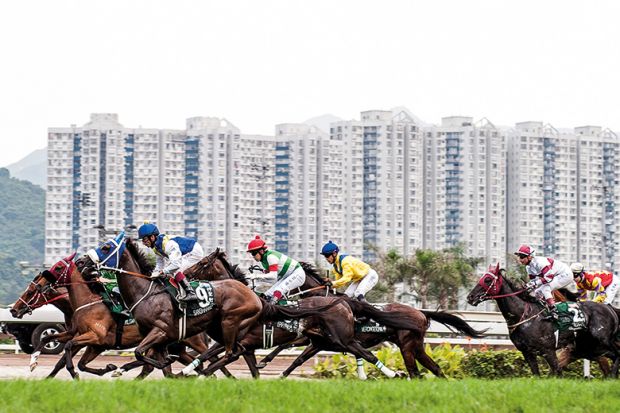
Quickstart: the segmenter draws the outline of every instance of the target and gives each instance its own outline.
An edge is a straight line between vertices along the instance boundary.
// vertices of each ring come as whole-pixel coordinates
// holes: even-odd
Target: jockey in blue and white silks
[[[185,291],[187,294],[179,299],[183,301],[188,301],[197,299],[195,292],[186,278],[183,271],[201,260],[204,256],[204,252],[201,246],[196,240],[185,237],[171,237],[165,234],[160,234],[156,225],[149,223],[145,223],[139,229],[138,234],[144,245],[152,249],[156,256],[156,265],[151,277],[173,276],[175,280]]]

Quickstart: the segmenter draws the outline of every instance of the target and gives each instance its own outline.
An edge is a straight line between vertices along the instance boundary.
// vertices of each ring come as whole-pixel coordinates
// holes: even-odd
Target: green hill
[[[27,261],[33,264],[39,264],[43,262],[44,256],[44,243],[45,191],[40,187],[29,182],[11,178],[8,169],[0,167],[0,229],[2,233],[0,240],[0,298],[0,304],[7,304],[13,302],[25,288],[31,278],[22,276],[19,261]]]

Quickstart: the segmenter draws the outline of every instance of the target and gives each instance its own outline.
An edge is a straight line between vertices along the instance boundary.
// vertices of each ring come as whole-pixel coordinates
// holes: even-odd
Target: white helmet
[[[583,264],[579,262],[575,262],[570,265],[570,268],[572,272],[574,275],[578,275],[582,273],[584,270],[584,266]]]

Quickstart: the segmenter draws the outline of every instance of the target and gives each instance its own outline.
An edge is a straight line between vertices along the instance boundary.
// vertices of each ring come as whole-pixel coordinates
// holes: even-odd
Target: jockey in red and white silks
[[[555,301],[551,292],[557,289],[568,286],[573,280],[572,273],[568,265],[560,261],[545,257],[535,257],[533,249],[527,245],[523,245],[515,252],[521,264],[526,266],[526,271],[529,276],[531,281],[526,284],[526,287],[532,291],[531,295],[544,297],[547,304],[550,308],[554,308]]]

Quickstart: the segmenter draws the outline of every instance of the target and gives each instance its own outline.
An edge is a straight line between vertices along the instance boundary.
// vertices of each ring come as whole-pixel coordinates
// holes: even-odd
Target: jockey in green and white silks
[[[251,254],[254,259],[259,262],[263,269],[265,275],[260,278],[275,280],[275,283],[264,294],[270,302],[276,302],[284,296],[288,295],[289,291],[295,288],[301,287],[305,281],[305,272],[299,263],[286,255],[274,250],[269,250],[267,246],[259,235],[248,244],[247,252]]]
[[[186,294],[179,299],[183,301],[188,301],[197,299],[195,292],[186,278],[183,271],[201,260],[204,256],[204,252],[200,244],[193,239],[185,237],[171,237],[165,234],[160,234],[158,229],[154,224],[146,223],[139,228],[138,234],[144,245],[152,249],[156,256],[156,265],[151,277],[155,278],[165,276],[173,276],[175,280],[185,290]]]

